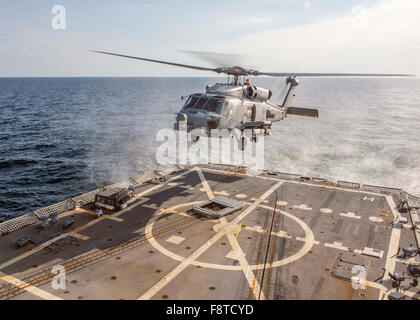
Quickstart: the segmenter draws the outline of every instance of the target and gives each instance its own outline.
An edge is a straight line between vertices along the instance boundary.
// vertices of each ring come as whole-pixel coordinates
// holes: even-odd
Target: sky
[[[306,1],[294,0],[214,0],[210,1],[192,0],[149,0],[145,1],[123,0],[116,1],[106,0],[1,0],[0,5],[0,77],[39,76],[45,77],[88,76],[213,76],[213,74],[96,54],[89,50],[102,50],[143,57],[214,67],[210,63],[190,54],[186,51],[218,52],[238,55],[237,64],[269,72],[352,72],[407,73],[420,74],[420,0],[310,0]],[[62,19],[58,21],[58,11],[52,11],[57,4],[65,8],[65,27]]]

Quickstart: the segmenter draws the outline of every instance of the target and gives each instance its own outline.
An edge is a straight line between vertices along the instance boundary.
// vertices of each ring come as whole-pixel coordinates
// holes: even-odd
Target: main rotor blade
[[[175,63],[159,60],[157,60],[145,58],[131,56],[118,54],[114,53],[99,51],[91,51],[93,52],[110,55],[121,57],[128,58],[145,61],[157,63],[170,65],[180,67],[198,70],[205,71],[211,71],[215,72],[220,73],[219,69],[215,68],[210,68],[197,66]]]
[[[226,68],[234,66],[242,65],[242,61],[244,60],[244,55],[233,54],[219,53],[211,52],[189,51],[182,51],[189,54],[208,63],[216,67],[224,67]]]
[[[395,76],[404,77],[415,77],[415,75],[405,74],[379,74],[357,73],[282,73],[260,72],[256,72],[255,76],[256,75],[264,75],[278,77],[287,77],[291,76],[302,77],[391,77]]]

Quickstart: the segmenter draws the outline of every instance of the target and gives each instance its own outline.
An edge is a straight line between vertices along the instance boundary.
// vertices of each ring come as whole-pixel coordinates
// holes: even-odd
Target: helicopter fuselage
[[[179,130],[182,122],[186,123],[187,132],[196,129],[203,129],[208,134],[210,130],[217,129],[227,129],[231,130],[236,128],[240,130],[251,129],[259,134],[269,134],[272,122],[280,121],[284,118],[287,110],[285,107],[272,104],[269,100],[271,96],[271,91],[267,89],[244,84],[233,85],[218,83],[210,87],[207,87],[204,94],[197,93],[189,96],[183,107],[177,115],[175,129]]]

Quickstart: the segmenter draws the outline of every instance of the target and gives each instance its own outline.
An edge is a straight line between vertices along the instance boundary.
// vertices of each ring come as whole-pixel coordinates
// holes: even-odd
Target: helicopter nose
[[[218,126],[220,119],[221,118],[212,117],[207,119],[207,128],[210,129],[216,129]]]

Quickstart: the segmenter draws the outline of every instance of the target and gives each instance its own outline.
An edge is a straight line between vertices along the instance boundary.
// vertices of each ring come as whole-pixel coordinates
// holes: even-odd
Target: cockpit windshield
[[[188,109],[194,107],[194,105],[195,105],[199,98],[199,96],[195,96],[193,95],[191,96],[190,96],[184,106],[184,109]]]
[[[205,98],[206,97],[201,97],[194,106],[194,109],[198,109],[199,110],[204,109],[204,108],[206,105],[209,99]]]
[[[185,109],[204,110],[210,112],[217,113],[221,114],[223,107],[227,102],[224,99],[220,98],[209,98],[205,96],[200,97],[192,95],[193,96],[190,96],[185,105],[184,108]]]

